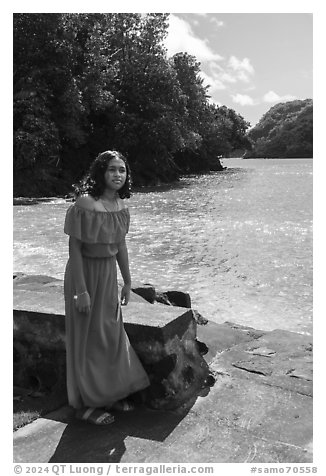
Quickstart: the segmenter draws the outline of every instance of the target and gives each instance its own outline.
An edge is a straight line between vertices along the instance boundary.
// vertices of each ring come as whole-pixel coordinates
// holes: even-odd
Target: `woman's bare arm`
[[[82,242],[75,237],[69,236],[69,255],[72,271],[73,277],[73,281],[75,284],[75,290],[76,294],[80,294],[87,291],[83,267],[81,250]]]
[[[74,237],[69,237],[69,255],[72,273],[74,284],[75,282],[76,304],[77,309],[81,312],[89,312],[90,308],[90,297],[86,285],[83,267],[82,257],[81,250],[82,242]]]
[[[129,301],[130,297],[131,287],[131,278],[129,265],[129,261],[128,252],[125,240],[118,246],[120,247],[116,256],[123,280],[124,280],[124,285],[121,292],[121,300],[122,304],[127,305]]]

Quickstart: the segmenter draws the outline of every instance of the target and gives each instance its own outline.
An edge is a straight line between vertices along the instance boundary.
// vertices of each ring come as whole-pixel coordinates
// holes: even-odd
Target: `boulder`
[[[152,304],[156,302],[167,305],[187,308],[191,308],[191,298],[189,294],[181,291],[175,290],[166,291],[162,292],[158,292],[152,284],[146,283],[144,284],[137,284],[132,287],[132,291],[144,298],[147,301]]]
[[[191,299],[189,294],[184,292],[178,291],[165,291],[164,295],[165,294],[171,304],[175,306],[183,307],[187,308],[191,308]]]
[[[150,388],[142,392],[145,400],[151,408],[162,409],[173,409],[185,404],[201,391],[203,387],[207,386],[207,380],[210,375],[210,371],[196,340],[196,333],[197,325],[191,310],[157,304],[153,306],[139,303],[133,303],[124,309],[124,317],[125,327],[131,342],[149,376],[151,383]]]
[[[154,303],[156,298],[156,294],[155,287],[150,284],[143,284],[141,285],[137,285],[132,287],[132,291],[143,298],[148,302],[152,304],[153,303]]]
[[[167,293],[161,292],[156,292],[155,301],[159,303],[171,306],[173,305],[169,300],[166,294]]]
[[[198,325],[205,325],[209,323],[208,319],[204,318],[197,310],[193,309],[193,316],[196,321]]]

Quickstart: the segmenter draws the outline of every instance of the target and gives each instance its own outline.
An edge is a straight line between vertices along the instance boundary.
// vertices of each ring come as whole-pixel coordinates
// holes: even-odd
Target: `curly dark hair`
[[[99,154],[90,166],[89,170],[79,183],[73,185],[75,196],[78,197],[79,195],[87,193],[97,200],[103,193],[106,186],[104,178],[104,175],[107,170],[110,161],[115,158],[123,160],[126,167],[126,180],[123,186],[118,192],[121,199],[130,198],[131,194],[131,173],[129,165],[126,158],[119,152],[115,150],[109,150]]]

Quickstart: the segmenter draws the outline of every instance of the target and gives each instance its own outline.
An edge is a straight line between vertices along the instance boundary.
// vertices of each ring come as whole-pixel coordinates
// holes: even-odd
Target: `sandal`
[[[97,425],[106,425],[110,424],[114,422],[114,416],[110,413],[106,411],[102,411],[101,409],[95,408],[90,407],[81,413],[79,411],[76,415],[76,417],[80,420],[81,420]]]
[[[126,400],[121,400],[114,403],[111,408],[115,410],[126,412],[132,411],[136,408],[135,407],[130,401]]]

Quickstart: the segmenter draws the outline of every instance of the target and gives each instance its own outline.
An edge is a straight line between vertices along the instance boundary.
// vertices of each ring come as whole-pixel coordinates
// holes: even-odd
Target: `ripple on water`
[[[312,163],[308,161],[230,161],[224,165],[234,167],[225,171],[201,176],[184,177],[179,184],[156,191],[135,194],[129,202],[132,220],[128,237],[128,243],[133,279],[138,282],[149,282],[162,290],[174,288],[190,292],[193,304],[204,316],[217,322],[231,321],[263,329],[281,328],[301,332],[312,332]],[[68,253],[67,248],[68,239],[63,233],[64,214],[70,203],[59,201],[29,206],[14,206],[14,269],[18,271],[62,277]]]

